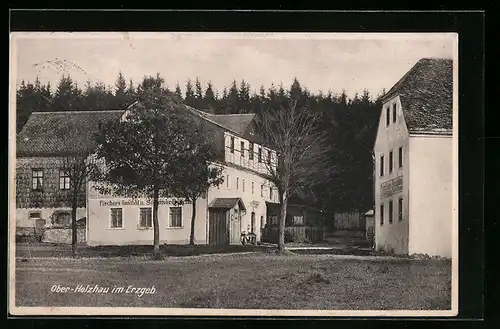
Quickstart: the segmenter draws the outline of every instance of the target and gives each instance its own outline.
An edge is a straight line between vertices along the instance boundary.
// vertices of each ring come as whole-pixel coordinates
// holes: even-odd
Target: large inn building
[[[217,187],[211,187],[203,198],[196,201],[195,242],[202,244],[239,244],[241,231],[253,232],[261,241],[261,231],[270,215],[270,208],[276,209],[278,198],[276,188],[265,178],[267,157],[275,154],[264,146],[255,133],[256,124],[254,114],[212,115],[187,107],[186,111],[204,122],[213,133],[218,159],[211,165],[223,167],[224,183]],[[93,134],[97,131],[99,122],[122,119],[128,110],[98,111],[34,112],[17,137],[16,190],[16,227],[34,227],[34,220],[44,220],[46,227],[69,224],[68,182],[64,172],[61,168],[61,158],[72,149],[65,148],[65,138],[79,138],[76,144],[86,148],[93,143]],[[151,244],[153,239],[152,218],[152,200],[144,198],[131,198],[100,194],[95,187],[95,183],[88,181],[79,199],[78,218],[86,222],[85,234],[88,245],[106,245]],[[177,198],[161,198],[159,208],[160,243],[184,244],[189,242],[192,210],[192,204],[179,204]],[[74,128],[85,132],[77,137],[65,136],[61,132]]]
[[[452,133],[453,111],[453,64],[451,59],[431,59],[419,60],[389,91],[382,100],[382,110],[374,148],[376,162],[375,169],[375,239],[376,249],[401,254],[411,254],[418,253],[451,257],[452,250],[453,204],[453,146]]]

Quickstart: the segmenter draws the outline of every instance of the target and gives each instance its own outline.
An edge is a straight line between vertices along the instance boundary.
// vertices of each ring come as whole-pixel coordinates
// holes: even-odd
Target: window
[[[123,228],[122,212],[122,208],[112,208],[110,209],[111,213],[111,228]]]
[[[245,192],[245,181],[243,178],[242,183],[242,191]]]
[[[302,216],[293,216],[293,225],[304,225],[304,217]]]
[[[397,116],[396,107],[396,103],[394,103],[393,106],[393,121],[395,124]]]
[[[390,122],[390,107],[387,107],[386,110],[386,126],[389,126]]]
[[[384,206],[382,203],[380,206],[380,225],[383,225],[384,223]]]
[[[30,212],[29,215],[29,219],[32,220],[40,219],[41,217],[41,212]]]
[[[254,194],[254,182],[252,182],[251,185],[251,193]]]
[[[393,202],[391,199],[389,202],[389,224],[392,224],[393,220]]]
[[[271,225],[278,225],[278,217],[276,216],[268,216],[268,224]],[[261,219],[262,221],[262,216]]]
[[[383,176],[384,174],[384,156],[382,156],[384,155],[380,156],[380,176]]]
[[[230,152],[233,153],[234,153],[235,144],[235,140],[234,137],[231,137],[230,140]]]
[[[272,200],[273,200],[273,190],[272,186],[269,190],[269,199]]]
[[[262,161],[262,148],[259,147],[258,152],[258,162],[261,163]]]
[[[57,212],[53,214],[52,219],[52,225],[56,227],[69,227],[71,224],[71,214],[68,212]]]
[[[152,209],[150,208],[140,208],[140,216],[139,227],[142,228],[151,228],[152,226]]]
[[[389,154],[389,172],[392,172],[393,170],[393,151],[390,151]]]
[[[252,212],[251,215],[251,233],[255,233],[255,220],[256,220],[255,216],[255,212]]]
[[[254,144],[255,143],[251,142],[249,144],[249,159],[252,160],[253,160],[254,156]]]
[[[403,164],[403,152],[402,147],[399,147],[398,156],[399,169],[400,168],[402,168]]]
[[[245,153],[244,146],[245,148],[244,141],[241,141],[240,145],[241,155],[243,158],[245,155]]]
[[[261,185],[261,197],[264,197],[264,185]]]
[[[239,188],[239,179],[237,176],[236,181],[236,190],[240,189]]]
[[[170,223],[169,227],[182,227],[182,208],[180,207],[170,207]]]
[[[62,190],[68,190],[70,187],[70,180],[69,171],[67,170],[60,170],[59,173],[59,188]]]
[[[230,185],[229,175],[226,175],[226,185],[228,189]]]
[[[399,198],[398,203],[398,220],[401,221],[402,221],[403,217],[403,198]]]
[[[32,189],[35,190],[41,190],[43,187],[43,170],[39,169],[33,169],[32,172]]]

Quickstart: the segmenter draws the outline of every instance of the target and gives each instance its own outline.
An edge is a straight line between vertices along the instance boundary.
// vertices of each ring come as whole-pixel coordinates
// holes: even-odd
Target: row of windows
[[[35,190],[42,190],[43,188],[43,183],[44,173],[42,169],[33,169],[32,172],[32,189]],[[59,174],[59,189],[64,190],[69,190],[70,188],[70,175],[69,170],[60,169]]]
[[[402,168],[403,166],[403,148],[399,146],[398,153],[398,168]],[[393,166],[394,161],[393,157],[393,153],[392,149],[389,153],[389,173],[391,173],[394,169],[394,164]],[[380,158],[380,167],[379,165],[380,171],[380,176],[383,176],[385,172],[384,165],[384,155],[381,155]]]
[[[388,218],[389,224],[392,224],[393,220],[394,213],[393,200],[389,200],[388,205]],[[403,199],[401,196],[398,200],[398,221],[402,221],[403,219]],[[380,206],[380,225],[384,225],[385,215],[384,206],[383,202]]]
[[[182,207],[169,207],[169,218],[168,227],[177,228],[182,228]],[[149,207],[145,208],[139,208],[139,227],[144,229],[153,227],[152,220],[152,208]],[[123,228],[123,208],[110,208],[110,228]]]
[[[391,106],[388,106],[386,109],[386,126],[389,126],[391,122]],[[392,106],[392,122],[395,123],[396,123],[397,117],[396,104],[395,102]]]
[[[254,145],[256,145],[252,142],[249,142],[249,146],[248,153],[249,160],[253,160],[254,158]],[[245,147],[245,142],[241,140],[240,144],[240,148],[239,152],[241,157],[245,157],[246,156]],[[231,153],[235,153],[235,137],[231,136],[230,139],[230,151]],[[257,156],[259,164],[260,163],[262,162],[262,148],[260,147],[259,146]],[[267,159],[269,163],[271,160],[271,152],[269,149],[267,152]]]
[[[238,190],[241,188],[242,192],[245,192],[246,187],[245,180],[246,179],[241,179],[241,187],[240,185],[240,181],[239,177],[236,177],[236,190]],[[273,200],[275,191],[271,186],[269,189],[269,199]],[[261,183],[260,190],[260,196],[264,198],[265,190],[265,185]],[[226,188],[230,188],[230,175],[226,175],[225,181],[226,183]],[[254,194],[255,192],[255,182],[251,181],[251,193]],[[219,188],[220,190],[220,185]]]

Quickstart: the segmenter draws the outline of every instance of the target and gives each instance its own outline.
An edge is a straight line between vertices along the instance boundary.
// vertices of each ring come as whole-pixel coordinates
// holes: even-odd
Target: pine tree
[[[193,87],[190,79],[188,79],[186,85],[186,89],[184,103],[189,106],[194,107],[195,105],[195,96],[193,91]]]
[[[125,106],[127,107],[131,105],[135,102],[136,98],[136,93],[132,79],[130,79],[129,82],[129,84],[126,90],[125,95]]]
[[[227,106],[228,96],[227,87],[224,87],[223,90],[222,96],[219,100],[217,109],[216,114],[224,114],[228,113],[227,110]]]
[[[249,113],[250,111],[250,85],[243,79],[240,84],[240,87],[238,93],[238,111],[241,113]]]
[[[175,89],[175,95],[182,101],[183,99],[182,92],[179,84],[178,81],[177,81]]]
[[[194,101],[195,106],[193,106],[197,109],[201,110],[205,110],[207,106],[208,105],[204,103],[202,85],[201,87],[201,82],[200,82],[198,77],[196,77],[195,82],[195,103]]]
[[[205,91],[204,99],[203,100],[207,107],[207,111],[211,113],[215,113],[217,106],[217,102],[216,97],[213,90],[213,86],[211,82],[212,81],[208,81],[206,90]]]
[[[62,111],[69,110],[73,108],[74,92],[74,86],[72,78],[68,75],[69,76],[62,75],[57,87],[54,97],[53,104],[53,109],[57,111]]]
[[[42,111],[50,111],[52,106],[53,96],[52,94],[50,80],[46,85],[42,85],[42,87],[40,93],[40,106],[39,110]]]
[[[239,103],[239,94],[237,84],[235,80],[234,79],[230,88],[227,96],[226,107],[226,112],[232,114],[239,113],[239,107],[238,109]]]
[[[72,90],[72,101],[71,108],[74,110],[79,110],[83,109],[83,105],[84,101],[83,98],[83,94],[82,90],[78,87],[78,83],[76,81]]]
[[[16,93],[16,107],[17,130],[20,131],[26,122],[33,111],[36,110],[37,102],[37,97],[34,85],[28,82],[27,84],[23,79]]]
[[[115,94],[114,92],[115,99],[114,104],[115,102],[115,107],[119,109],[124,108],[127,106],[127,96],[126,92],[127,86],[126,81],[121,71],[119,73],[115,83]]]
[[[346,106],[348,101],[347,96],[345,89],[343,89],[341,94],[339,98],[339,104],[343,106]]]
[[[290,88],[290,98],[299,102],[302,98],[302,89],[300,84],[297,78],[295,76],[294,78]]]

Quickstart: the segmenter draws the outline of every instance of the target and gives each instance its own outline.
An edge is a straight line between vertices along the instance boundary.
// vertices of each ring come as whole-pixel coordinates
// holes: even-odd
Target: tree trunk
[[[155,255],[159,255],[159,223],[158,216],[159,194],[159,190],[157,186],[154,186],[153,191],[153,227],[154,235],[153,248],[153,252]]]
[[[194,245],[195,243],[195,228],[196,210],[196,198],[192,198],[192,216],[191,220],[190,239],[190,245]]]
[[[280,208],[279,227],[279,236],[278,247],[278,251],[282,251],[285,250],[285,227],[287,211],[287,201],[288,197],[285,192],[280,195],[280,202],[281,210]]]
[[[77,239],[77,215],[76,217],[77,211],[77,197],[74,195],[72,198],[72,210],[71,214],[72,218],[71,222],[72,232],[72,257],[74,258],[76,257]]]

